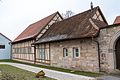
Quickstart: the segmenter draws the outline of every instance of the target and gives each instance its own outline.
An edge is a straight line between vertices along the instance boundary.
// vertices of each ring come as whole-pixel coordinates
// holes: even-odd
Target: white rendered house
[[[10,44],[11,42],[12,41],[1,33],[0,34],[0,60],[3,59],[10,59],[11,55],[11,44]]]

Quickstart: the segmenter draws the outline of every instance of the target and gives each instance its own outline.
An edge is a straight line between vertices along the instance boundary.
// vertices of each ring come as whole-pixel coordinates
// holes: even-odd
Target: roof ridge
[[[84,14],[84,13],[92,10],[93,12],[94,9],[98,9],[100,7],[98,6],[94,7],[93,9],[89,9],[76,14],[70,17],[63,20],[66,20],[70,18],[72,18],[78,15]]]
[[[100,12],[100,9],[98,5],[97,7],[95,7],[92,9],[87,10],[81,13],[79,13],[73,16],[63,20],[63,21],[58,22],[53,24],[46,32],[36,43],[41,43],[55,41],[63,40],[81,38],[93,37],[93,34],[95,38],[96,37],[99,31],[98,28],[100,28],[106,25],[106,23],[103,19],[103,22],[96,21],[92,20],[93,25],[90,23],[89,19],[93,17],[96,11],[99,10]],[[102,15],[104,14],[101,14],[102,12],[99,13]],[[97,26],[93,26],[94,24]],[[66,36],[63,36],[64,35]]]
[[[29,25],[33,25],[34,24],[47,18],[58,13],[58,11],[57,11],[53,13],[37,21]]]

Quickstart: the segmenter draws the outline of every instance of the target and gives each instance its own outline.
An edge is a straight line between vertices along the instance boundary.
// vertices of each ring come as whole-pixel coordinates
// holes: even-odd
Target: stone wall
[[[100,61],[101,59],[101,67],[102,71],[104,71],[108,72],[115,69],[116,68],[115,59],[116,61],[115,54],[115,49],[114,51],[115,47],[115,43],[118,38],[120,35],[120,26],[107,26],[110,28],[105,28],[100,30],[100,33],[98,38],[97,38],[99,42],[100,46],[100,51],[101,57]]]
[[[80,39],[78,40],[61,41],[59,42],[50,43],[50,47],[51,61],[51,65],[54,66],[58,67],[67,68],[75,70],[86,71],[97,72],[99,71],[98,62],[98,52],[97,43],[93,41],[90,39]],[[74,47],[78,47],[80,50],[80,56],[76,58],[73,58],[73,49]],[[63,56],[63,48],[67,48],[68,50],[68,56],[64,57]]]

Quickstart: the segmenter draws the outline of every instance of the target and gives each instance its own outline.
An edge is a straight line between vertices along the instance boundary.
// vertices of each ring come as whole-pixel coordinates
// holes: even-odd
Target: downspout
[[[98,60],[99,72],[101,72],[101,68],[100,61],[101,63],[100,59],[101,61],[100,56],[100,46],[98,45],[100,45],[98,41],[93,39],[93,38],[92,36],[92,41],[96,42],[97,43],[98,53]]]

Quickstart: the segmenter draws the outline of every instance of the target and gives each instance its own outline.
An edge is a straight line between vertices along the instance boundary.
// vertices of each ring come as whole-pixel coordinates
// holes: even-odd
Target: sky
[[[99,6],[104,15],[106,19],[109,24],[112,24],[116,17],[120,15],[120,5],[119,7],[120,0],[5,0],[1,0],[0,5],[0,33],[4,34],[6,36],[12,40],[13,40],[26,28],[31,24],[57,11],[59,11],[61,14],[66,12],[66,11],[70,10],[76,14],[80,13],[89,9],[90,9],[90,5],[91,1],[93,2],[93,5],[94,7]]]

